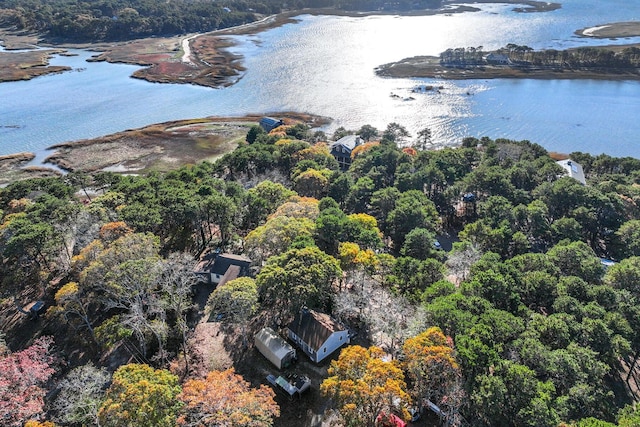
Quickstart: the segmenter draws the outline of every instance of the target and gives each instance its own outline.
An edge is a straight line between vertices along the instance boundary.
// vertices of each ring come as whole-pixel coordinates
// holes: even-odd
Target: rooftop
[[[298,314],[292,323],[288,327],[293,333],[299,337],[312,348],[317,351],[334,332],[346,330],[345,328],[326,314],[317,312],[312,310],[303,309]]]

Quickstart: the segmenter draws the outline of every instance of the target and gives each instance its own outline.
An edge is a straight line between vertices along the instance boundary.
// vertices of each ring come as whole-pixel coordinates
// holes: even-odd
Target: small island
[[[418,56],[379,66],[375,71],[377,75],[385,77],[404,78],[418,77],[425,78],[465,79],[522,78],[554,79],[640,80],[640,48],[635,45],[624,46],[586,47],[563,50],[550,49],[537,51],[527,46],[522,46],[510,43],[503,48],[491,52],[483,51],[482,47],[473,47],[448,49],[439,56]]]

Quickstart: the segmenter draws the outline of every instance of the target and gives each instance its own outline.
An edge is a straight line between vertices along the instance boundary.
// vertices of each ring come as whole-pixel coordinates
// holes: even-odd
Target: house
[[[493,65],[507,65],[511,64],[511,62],[508,56],[504,54],[496,53],[491,53],[485,56],[485,58],[486,62]]]
[[[255,346],[265,358],[266,358],[279,369],[281,369],[289,366],[296,360],[296,350],[289,344],[278,334],[272,329],[268,327],[265,327],[258,332],[254,338],[254,342]]]
[[[348,169],[351,164],[351,154],[354,148],[364,143],[364,140],[360,136],[351,134],[353,135],[347,135],[334,142],[330,146],[330,151],[332,155],[337,161],[342,169]]]
[[[252,261],[244,256],[226,253],[214,254],[212,259],[209,260],[196,274],[204,278],[210,284],[215,284],[219,286],[223,285],[228,282],[237,278],[249,275],[249,269]]]
[[[578,163],[570,159],[564,160],[555,162],[562,167],[566,171],[568,176],[575,179],[581,183],[581,184],[586,185],[586,181],[582,166]]]
[[[306,309],[302,309],[288,327],[288,337],[307,354],[312,361],[318,363],[328,357],[336,350],[350,341],[349,332],[341,325],[326,314]]]
[[[259,122],[260,127],[266,132],[268,133],[272,130],[280,126],[284,125],[284,122],[282,120],[269,117],[263,117]]]

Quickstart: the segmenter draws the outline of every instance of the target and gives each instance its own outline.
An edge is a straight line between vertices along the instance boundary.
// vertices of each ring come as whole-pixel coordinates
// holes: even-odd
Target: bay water
[[[29,81],[0,84],[0,155],[30,150],[38,155],[36,162],[40,161],[50,152],[46,149],[56,143],[95,137],[159,122],[214,115],[229,116],[297,111],[331,117],[334,121],[322,130],[330,133],[340,125],[353,130],[367,123],[382,129],[390,122],[402,123],[413,135],[427,126],[433,131],[434,146],[456,145],[466,136],[525,139],[538,143],[551,151],[566,152],[579,151],[640,158],[640,82],[628,81],[501,79],[452,81],[428,79],[402,79],[380,78],[374,72],[375,66],[417,55],[437,55],[448,48],[472,46],[490,50],[514,43],[541,49],[640,42],[640,38],[600,40],[575,36],[574,30],[616,22],[640,19],[640,1],[566,0],[557,11],[538,13],[515,13],[511,4],[473,4],[482,11],[458,14],[410,17],[402,16],[341,17],[302,15],[293,23],[252,35],[231,37],[237,42],[232,51],[243,56],[247,70],[236,84],[220,90],[181,84],[155,84],[129,77],[137,66],[85,62],[92,52],[74,51],[78,56],[53,58],[52,65],[70,65],[75,71],[40,77]],[[411,88],[424,84],[442,86],[441,91],[413,94]]]

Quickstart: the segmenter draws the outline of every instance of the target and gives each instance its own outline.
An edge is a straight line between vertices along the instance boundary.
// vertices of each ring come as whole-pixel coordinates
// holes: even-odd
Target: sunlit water
[[[366,123],[383,129],[390,122],[403,123],[413,134],[425,127],[432,128],[435,145],[455,145],[465,136],[528,139],[554,151],[582,151],[640,158],[640,82],[614,82],[569,80],[489,80],[441,81],[426,79],[386,79],[375,76],[374,69],[378,65],[416,55],[435,55],[450,47],[483,46],[487,51],[510,43],[524,44],[536,48],[562,48],[588,45],[639,42],[640,38],[613,41],[578,38],[572,33],[580,28],[640,18],[640,1],[568,0],[560,10],[544,13],[514,13],[510,5],[482,5],[482,12],[418,17],[379,16],[365,17],[302,16],[298,22],[250,36],[233,37],[237,43],[233,50],[244,56],[247,71],[238,83],[226,89],[210,89],[187,85],[152,84],[128,77],[137,67],[124,65],[84,62],[89,53],[81,51],[78,57],[58,57],[53,63],[69,65],[78,71],[38,78],[31,81],[0,84],[0,154],[31,150],[44,159],[46,148],[56,143],[98,136],[163,121],[212,115],[234,115],[286,111],[300,111],[331,117],[335,121],[325,129],[329,133],[339,126],[355,129]],[[433,84],[444,87],[439,93],[411,94],[411,89],[417,84]],[[402,100],[412,95],[416,100]]]

